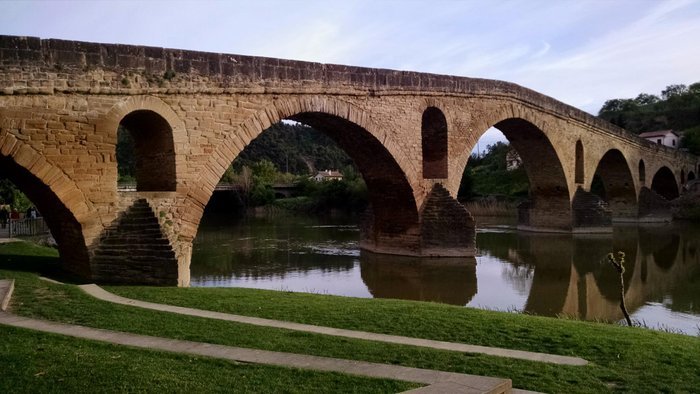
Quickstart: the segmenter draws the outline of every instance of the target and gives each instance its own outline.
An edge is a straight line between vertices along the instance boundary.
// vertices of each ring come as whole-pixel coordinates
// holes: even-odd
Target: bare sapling
[[[619,261],[615,257],[613,253],[609,253],[607,256],[608,260],[618,272],[620,279],[620,307],[622,311],[627,322],[628,326],[633,326],[632,322],[627,310],[625,302],[624,281],[624,275],[623,277],[625,271],[624,264],[625,253],[619,250],[618,255]]]

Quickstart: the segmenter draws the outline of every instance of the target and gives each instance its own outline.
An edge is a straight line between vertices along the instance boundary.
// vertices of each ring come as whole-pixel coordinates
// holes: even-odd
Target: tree
[[[661,92],[661,97],[641,92],[635,99],[612,99],[605,102],[599,112],[599,117],[619,126],[633,133],[666,129],[672,129],[684,135],[680,146],[688,149],[691,153],[700,154],[700,132],[696,127],[700,126],[700,81],[687,86],[682,84],[670,84]]]
[[[668,85],[661,93],[662,97],[666,100],[670,99],[672,97],[681,95],[687,92],[688,92],[688,87],[686,85],[682,84],[674,84],[672,85]]]
[[[116,155],[119,180],[133,180],[136,173],[136,161],[134,149],[135,143],[132,135],[130,131],[120,125],[117,132],[117,138]]]
[[[263,159],[253,164],[252,169],[253,179],[256,184],[261,184],[272,185],[277,177],[277,169],[274,163],[266,159]]]
[[[639,105],[647,105],[654,104],[660,101],[659,97],[651,94],[641,93],[635,98],[635,102]]]

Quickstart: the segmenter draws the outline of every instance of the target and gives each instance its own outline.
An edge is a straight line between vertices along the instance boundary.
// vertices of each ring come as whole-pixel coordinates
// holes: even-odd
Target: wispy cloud
[[[693,0],[627,0],[611,1],[589,0],[507,0],[501,1],[461,0],[435,0],[430,2],[410,0],[359,0],[353,1],[287,0],[179,2],[163,1],[138,2],[12,1],[5,0],[0,15],[0,33],[109,42],[116,42],[267,56],[374,67],[391,68],[507,80],[535,89],[594,114],[606,98],[632,96],[642,91],[656,93],[668,84],[693,82],[700,79],[697,68],[700,63],[700,2]]]

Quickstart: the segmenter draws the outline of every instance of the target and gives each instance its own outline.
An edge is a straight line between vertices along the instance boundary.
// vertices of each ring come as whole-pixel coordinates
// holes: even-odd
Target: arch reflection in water
[[[361,256],[361,277],[372,295],[377,298],[390,298],[438,302],[456,305],[467,305],[477,292],[476,259],[472,257],[454,258],[426,258],[375,254],[362,251]]]
[[[359,235],[356,223],[343,218],[322,219],[291,217],[255,218],[236,223],[218,220],[206,216],[195,243],[192,266],[192,282],[194,286],[227,286],[250,287],[363,297],[383,297],[431,301],[501,310],[517,310],[545,316],[568,315],[583,319],[616,321],[622,318],[619,308],[619,276],[604,258],[611,252],[624,251],[626,255],[625,290],[627,304],[633,319],[642,320],[651,326],[663,324],[695,335],[700,321],[700,227],[687,225],[615,226],[612,234],[580,235],[529,233],[499,228],[481,228],[477,235],[478,255],[476,259],[446,259],[414,258],[360,253],[358,245]]]

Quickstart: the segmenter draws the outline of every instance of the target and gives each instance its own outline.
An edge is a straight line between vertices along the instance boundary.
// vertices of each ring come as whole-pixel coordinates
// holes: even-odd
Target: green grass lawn
[[[0,326],[2,337],[0,344],[0,363],[2,370],[0,377],[0,392],[6,393],[69,392],[184,392],[277,392],[292,393],[324,392],[369,393],[402,391],[417,386],[409,383],[352,376],[348,375],[232,362],[223,360],[130,348],[10,327]]]
[[[56,263],[55,252],[27,245],[0,245],[0,277],[12,277],[17,279],[13,310],[17,314],[116,330],[228,345],[361,360],[473,374],[512,378],[514,387],[547,392],[591,392],[614,391],[641,392],[693,392],[700,386],[700,338],[642,329],[487,311],[430,303],[391,300],[363,299],[246,289],[110,287],[109,290],[127,297],[218,311],[352,329],[583,357],[592,363],[584,367],[565,366],[340,338],[176,315],[111,304],[90,298],[73,285],[56,285],[39,280],[36,273]]]

